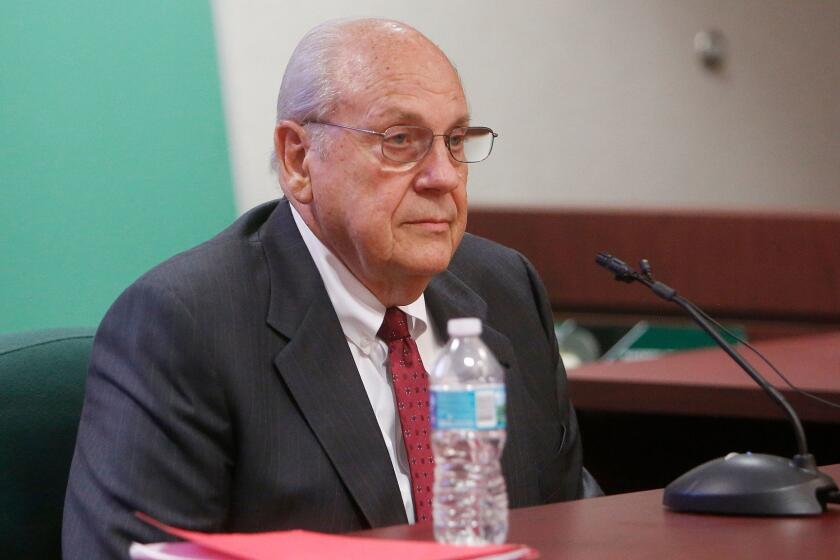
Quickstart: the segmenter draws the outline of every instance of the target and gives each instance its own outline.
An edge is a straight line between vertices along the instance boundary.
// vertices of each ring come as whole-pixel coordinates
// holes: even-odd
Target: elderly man
[[[531,266],[518,253],[464,233],[467,215],[467,166],[489,156],[495,134],[488,128],[472,126],[458,75],[446,56],[418,31],[392,20],[329,22],[311,31],[294,51],[280,87],[275,142],[276,163],[285,198],[253,209],[209,242],[177,256],[144,275],[121,296],[107,314],[97,334],[65,507],[64,548],[65,558],[124,557],[131,541],[157,541],[166,537],[132,516],[139,510],[173,525],[204,531],[255,531],[297,528],[341,532],[428,519],[429,490],[411,482],[428,456],[428,416],[408,418],[382,333],[398,324],[409,327],[403,336],[419,353],[418,363],[430,364],[445,341],[445,323],[452,317],[475,316],[485,320],[484,339],[508,371],[508,441],[502,461],[511,507],[582,497],[584,488],[580,443],[544,291]]]

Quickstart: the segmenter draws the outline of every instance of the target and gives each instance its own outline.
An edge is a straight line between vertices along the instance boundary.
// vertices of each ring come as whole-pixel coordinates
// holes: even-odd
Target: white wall
[[[312,0],[301,2],[213,0],[233,167],[240,211],[277,195],[279,188],[268,167],[276,93],[287,60],[299,38],[315,24],[332,17],[373,15],[402,19],[423,31],[447,52],[461,71],[475,123],[495,128],[501,135],[490,159],[471,168],[470,193],[472,206],[565,206],[737,208],[742,209],[840,209],[840,2],[809,0],[686,0],[440,1]],[[692,43],[695,32],[715,26],[728,37],[730,56],[721,73],[709,73],[697,62]]]

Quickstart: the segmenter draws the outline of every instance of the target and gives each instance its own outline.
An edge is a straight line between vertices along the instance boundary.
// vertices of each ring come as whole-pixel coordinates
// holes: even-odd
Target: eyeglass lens
[[[413,162],[423,158],[430,148],[435,136],[432,130],[423,127],[404,125],[389,127],[383,134],[382,141],[382,149],[384,157],[401,162]],[[452,130],[445,138],[447,146],[453,158],[459,162],[470,163],[479,162],[488,157],[492,149],[494,137],[491,129],[483,127],[460,127]]]

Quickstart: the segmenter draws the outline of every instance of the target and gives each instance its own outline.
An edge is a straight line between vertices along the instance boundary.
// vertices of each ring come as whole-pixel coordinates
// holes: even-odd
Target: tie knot
[[[406,314],[401,310],[395,307],[388,307],[386,311],[383,322],[377,334],[377,336],[386,342],[408,338],[410,334],[408,329],[407,318]]]

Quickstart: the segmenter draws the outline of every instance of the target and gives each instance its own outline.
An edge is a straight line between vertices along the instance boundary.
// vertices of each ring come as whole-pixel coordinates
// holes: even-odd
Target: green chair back
[[[93,328],[76,328],[33,331],[0,335],[0,550],[3,558],[60,558],[61,526],[64,497],[83,400],[84,386],[94,333]]]

